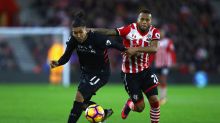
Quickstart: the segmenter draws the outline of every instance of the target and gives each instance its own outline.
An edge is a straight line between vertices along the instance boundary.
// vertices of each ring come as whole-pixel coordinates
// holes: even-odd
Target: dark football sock
[[[86,110],[87,107],[93,104],[97,104],[95,102],[91,101],[84,101],[83,110]]]
[[[81,102],[74,101],[74,103],[73,108],[72,108],[69,116],[68,123],[76,123],[81,115],[81,114],[83,110],[83,103]]]
[[[91,105],[96,104],[96,103],[92,101],[87,101],[89,102],[86,102],[88,106]]]

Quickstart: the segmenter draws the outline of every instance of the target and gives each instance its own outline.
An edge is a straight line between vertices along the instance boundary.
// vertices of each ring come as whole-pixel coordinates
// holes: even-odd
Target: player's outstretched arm
[[[109,41],[111,40],[106,40],[105,46],[106,44],[107,48],[114,48],[122,52],[125,52],[127,49],[124,45],[114,40]]]
[[[52,69],[59,66],[59,62],[55,60],[51,60],[53,61],[50,61],[50,68]]]
[[[136,55],[138,55],[139,54],[138,49],[138,47],[131,47],[127,48],[128,49],[124,52],[130,57]]]
[[[66,64],[69,60],[71,56],[73,51],[75,48],[75,46],[72,40],[72,36],[69,41],[65,44],[67,44],[67,46],[64,53],[60,58],[55,64],[58,64],[58,66]]]
[[[131,56],[138,55],[143,52],[149,53],[153,53],[157,52],[158,46],[158,41],[152,41],[150,44],[150,46],[144,47],[130,47],[126,50],[128,51],[125,51],[126,54],[131,57]]]
[[[97,32],[105,35],[112,36],[117,36],[118,34],[116,30],[117,29],[113,29],[101,28],[87,28],[87,30],[89,30],[93,32]]]
[[[69,42],[67,42],[67,46],[64,53],[57,62],[57,60],[54,60],[50,61],[50,65],[51,69],[59,66],[63,65],[68,62],[71,56],[73,51],[75,48],[72,43],[71,40],[71,38]]]
[[[158,40],[153,40],[155,41],[151,41],[150,46],[144,47],[137,47],[137,52],[143,52],[152,53],[156,53],[158,48],[159,43]]]

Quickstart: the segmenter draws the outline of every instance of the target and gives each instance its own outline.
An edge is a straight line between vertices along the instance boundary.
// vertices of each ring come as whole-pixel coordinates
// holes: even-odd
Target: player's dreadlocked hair
[[[72,27],[79,27],[86,26],[86,22],[83,17],[84,17],[84,12],[82,11],[77,12],[74,16],[74,18],[72,22]]]

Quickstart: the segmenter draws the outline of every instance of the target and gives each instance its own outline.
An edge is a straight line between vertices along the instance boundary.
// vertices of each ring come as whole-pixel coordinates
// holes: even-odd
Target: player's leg
[[[158,91],[157,87],[159,84],[158,80],[156,75],[151,72],[151,70],[148,70],[144,75],[142,86],[142,89],[145,94],[147,97],[151,108],[150,109],[150,115],[151,123],[158,123],[160,118],[160,108],[158,96]]]
[[[126,119],[128,115],[131,110],[137,112],[141,112],[143,111],[145,107],[144,100],[140,87],[137,80],[138,78],[138,76],[136,75],[122,73],[122,77],[124,81],[124,83],[125,89],[128,94],[130,97],[126,102],[122,110],[121,117],[124,119]]]
[[[85,110],[89,105],[96,104],[95,102],[91,101],[90,100],[92,96],[93,95],[86,97],[88,96],[83,96],[80,91],[81,90],[78,90],[76,95],[74,103],[72,108],[68,119],[68,123],[76,123],[80,117],[83,111],[85,111]],[[110,115],[110,112],[112,115],[113,111],[111,110],[110,110],[105,109],[105,113],[109,115]]]
[[[93,87],[87,87],[90,85],[90,81],[92,76],[88,73],[86,72],[82,72],[80,78],[80,83],[78,87],[78,90],[75,97],[75,100],[68,119],[68,123],[76,123],[81,115],[81,114],[86,107],[88,106],[85,106],[93,103],[95,102],[90,101],[91,98],[94,93],[95,88],[96,90],[95,86]]]
[[[89,82],[87,82],[81,86],[80,85],[79,89],[82,93],[85,96],[83,96],[85,100],[84,101],[84,109],[86,109],[89,105],[94,104],[96,103],[90,100],[92,96],[92,95],[96,95],[94,94],[107,83],[109,78],[109,74],[107,73],[101,73],[93,74],[95,73],[90,73],[90,76],[87,78],[89,78]],[[104,109],[105,115],[104,119],[102,120],[105,120],[113,114],[113,110],[111,109]],[[89,95],[91,96],[88,96]]]
[[[160,104],[165,104],[167,100],[167,76],[169,71],[168,68],[162,68],[161,70],[161,74],[159,75],[160,85]]]
[[[146,95],[148,99],[150,106],[150,115],[151,123],[158,123],[160,118],[160,106],[158,96],[158,91],[157,87],[155,87],[151,89],[147,92],[146,91]]]
[[[142,112],[143,111],[145,107],[144,98],[142,98],[142,99],[137,101],[136,103],[136,101],[134,102],[130,97],[126,102],[125,106],[128,106],[130,110],[131,109],[133,111],[138,112]]]
[[[84,111],[87,110],[85,109],[91,105],[96,104],[96,102],[91,101],[92,96],[91,96],[87,98],[86,98],[83,103],[84,103],[83,108]],[[95,95],[94,93],[93,95]]]
[[[92,94],[94,94],[102,87],[107,83],[109,78],[109,74],[97,74],[96,77],[97,79],[96,80],[92,78],[94,78],[93,76],[90,80],[90,83],[87,88],[88,88],[88,90],[92,90],[90,91],[94,93]],[[105,115],[102,121],[103,122],[109,117],[113,114],[113,110],[111,109],[104,109]],[[90,87],[92,89],[89,89]],[[91,105],[91,100],[90,103]],[[98,80],[100,81],[97,81]]]
[[[82,102],[84,102],[84,98],[81,93],[82,92],[78,91],[77,92],[74,103],[73,102],[73,107],[72,108],[68,119],[68,123],[76,123],[81,115],[82,111],[83,111],[83,107],[84,103]]]

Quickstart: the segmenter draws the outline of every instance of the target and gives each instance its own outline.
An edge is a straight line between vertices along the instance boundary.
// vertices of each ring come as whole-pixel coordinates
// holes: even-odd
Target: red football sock
[[[160,109],[159,102],[157,102],[150,104],[151,106],[150,113],[151,123],[159,123],[160,115]]]

